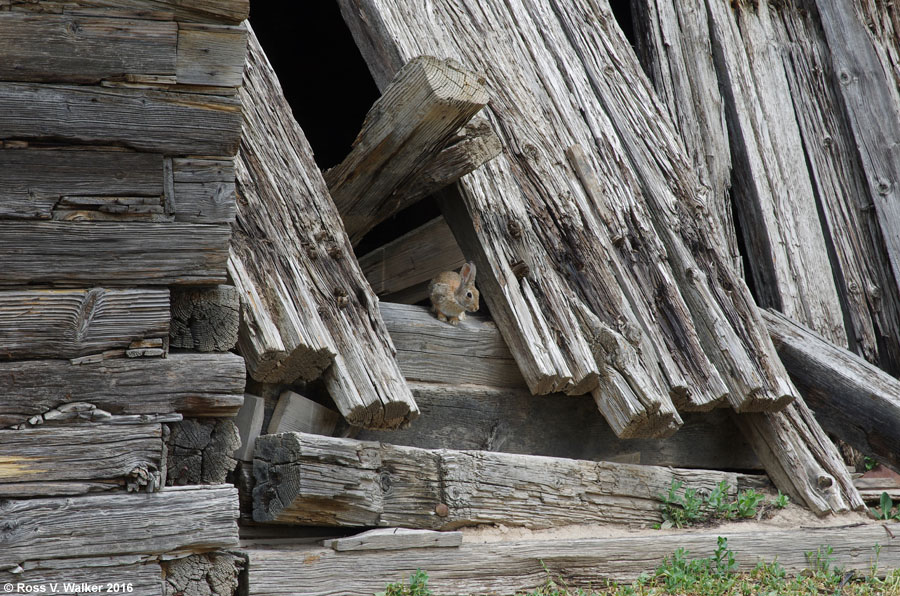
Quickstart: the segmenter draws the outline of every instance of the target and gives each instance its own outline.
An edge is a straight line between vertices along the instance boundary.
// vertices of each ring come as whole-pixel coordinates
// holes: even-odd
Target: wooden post
[[[601,522],[619,524],[648,523],[661,520],[659,500],[675,479],[698,489],[710,490],[724,480],[735,495],[740,476],[732,473],[667,468],[478,451],[431,450],[298,433],[260,436],[254,461],[254,521],[263,522],[350,526],[397,526],[428,529],[451,529],[462,526],[484,524],[545,528],[570,524]],[[553,499],[547,499],[547,490],[553,491]]]
[[[239,348],[247,360],[251,376],[265,382],[289,382],[301,377],[309,379],[322,375],[328,391],[343,416],[353,425],[386,428],[406,425],[419,414],[394,358],[394,349],[377,309],[377,300],[363,276],[323,180],[313,160],[311,148],[293,117],[271,67],[251,30],[249,55],[240,96],[244,107],[244,129],[236,170],[240,196],[230,268],[241,296],[243,321],[239,335]]]
[[[430,56],[418,56],[403,67],[370,110],[350,153],[343,162],[325,173],[326,182],[352,244],[357,243],[368,230],[423,196],[421,189],[395,193],[401,185],[409,187],[415,178],[437,179],[435,172],[426,173],[442,149],[451,142],[458,129],[487,103],[488,97],[478,76],[464,69],[454,61],[437,59]]]

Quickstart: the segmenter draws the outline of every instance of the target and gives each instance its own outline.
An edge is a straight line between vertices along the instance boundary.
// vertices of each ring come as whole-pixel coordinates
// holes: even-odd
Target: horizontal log
[[[373,227],[406,207],[424,195],[416,192],[395,192],[419,174],[453,138],[457,130],[488,102],[488,94],[477,76],[452,60],[442,60],[429,56],[420,56],[408,61],[369,111],[350,153],[340,164],[325,172],[325,181],[352,244],[356,244]]]
[[[609,580],[629,583],[643,573],[651,573],[679,548],[685,548],[691,558],[710,557],[715,553],[718,536],[725,537],[740,571],[752,571],[760,561],[770,563],[775,560],[792,576],[811,566],[805,555],[829,544],[833,549],[831,563],[842,570],[855,569],[867,576],[876,560],[879,570],[900,566],[900,541],[892,539],[900,532],[900,523],[845,525],[797,529],[760,531],[740,529],[664,533],[614,538],[586,538],[548,541],[467,543],[456,549],[437,548],[400,551],[372,551],[344,553],[330,549],[305,546],[244,549],[249,558],[249,595],[275,596],[302,593],[309,596],[324,596],[338,593],[348,596],[367,596],[383,590],[388,583],[404,581],[419,568],[428,573],[428,588],[436,595],[481,594],[485,593],[507,595],[529,592],[545,585],[549,577],[573,590],[595,588]]]
[[[104,79],[123,79],[128,75],[174,76],[176,72],[176,48],[179,41],[179,28],[176,22],[47,14],[34,14],[8,11],[0,14],[0,52],[5,58],[0,66],[0,81],[96,83]]]
[[[211,285],[225,282],[230,227],[223,225],[186,224],[46,222],[11,221],[0,224],[0,260],[4,265],[0,272],[0,286],[31,284],[131,286],[164,285]]]
[[[735,494],[739,476],[732,473],[607,463],[481,451],[432,450],[299,433],[259,436],[254,459],[253,517],[255,521],[308,525],[368,526],[397,526],[428,529],[452,529],[467,525],[492,524],[541,528],[591,522],[621,524],[660,522],[660,498],[675,479],[695,488],[710,490],[724,480]]]
[[[482,450],[588,460],[602,460],[662,466],[726,470],[761,470],[761,464],[726,411],[722,409],[704,413],[685,413],[683,426],[673,436],[663,439],[638,439],[620,440],[598,412],[594,401],[588,397],[553,394],[549,396],[532,396],[527,390],[460,384],[443,384],[411,382],[410,387],[423,415],[407,429],[388,431],[359,430],[354,438],[431,449]]]
[[[167,337],[169,324],[169,293],[167,289],[129,289],[115,290],[95,288],[88,290],[0,290],[0,358],[16,359],[50,357],[73,358],[116,348],[126,348],[133,342],[146,339]]]
[[[172,184],[170,188],[167,179],[167,189],[171,188],[172,196],[167,198],[168,211],[172,213],[177,221],[197,223],[231,223],[235,216],[235,177],[233,160],[174,158],[172,162]]]
[[[49,496],[41,483],[54,482],[58,491],[62,489],[61,484],[78,483],[81,487],[92,482],[103,481],[114,486],[125,486],[132,490],[146,489],[154,490],[161,485],[159,474],[166,464],[163,448],[162,428],[160,424],[129,425],[75,424],[63,426],[42,426],[17,430],[0,430],[0,496]],[[7,484],[19,484],[8,489]]]
[[[422,287],[406,302],[414,303],[427,297],[427,283],[442,271],[458,270],[466,260],[442,216],[438,217],[392,241],[368,253],[359,259],[360,266],[373,289],[382,299],[394,301],[389,295],[398,293],[417,285]]]
[[[197,25],[180,23],[178,29],[176,80],[179,84],[228,87],[238,87],[241,83],[247,47],[247,30],[245,26]]]
[[[442,532],[438,531],[402,528],[380,528],[341,538],[323,540],[322,545],[337,551],[372,550],[404,550],[414,548],[449,548],[458,547],[462,542],[463,537],[462,532],[456,531]]]
[[[777,350],[794,382],[824,428],[863,453],[875,455],[878,459],[896,470],[900,470],[900,400],[900,381],[854,354],[833,344],[811,330],[774,311],[764,311],[763,315]]]
[[[27,561],[78,557],[136,555],[157,555],[172,552],[203,551],[237,546],[238,541],[237,526],[238,508],[237,491],[233,486],[220,485],[207,487],[168,488],[160,492],[104,494],[65,498],[42,498],[26,500],[7,500],[2,503],[3,520],[15,520],[0,533],[0,567],[22,565]]]
[[[48,593],[61,596],[77,596],[87,591],[80,585],[84,584],[100,586],[102,591],[115,592],[114,586],[119,587],[119,593],[126,593],[130,596],[160,596],[162,592],[162,569],[157,562],[144,562],[144,558],[139,555],[128,556],[38,560],[31,560],[10,569],[0,569],[0,582],[13,584],[15,588],[12,593],[28,593],[39,594],[41,587]],[[55,590],[50,589],[55,584]]]
[[[244,361],[235,354],[185,354],[171,354],[166,358],[118,358],[77,365],[65,360],[44,360],[0,362],[0,385],[5,393],[0,403],[0,427],[16,425],[62,404],[72,402],[87,402],[113,414],[159,414],[179,412],[189,416],[232,416],[240,409],[245,381]]]
[[[379,306],[397,353],[397,362],[407,380],[455,384],[469,384],[525,388],[526,384],[513,358],[494,323],[485,317],[469,316],[457,326],[452,326],[437,320],[427,307],[381,302]]]
[[[46,85],[23,83],[0,83],[0,140],[43,140],[124,146],[132,149],[175,155],[211,155],[232,156],[236,154],[240,137],[241,118],[239,101],[234,98],[143,90],[80,86]]]
[[[112,7],[134,11],[142,13],[149,11],[167,20],[208,23],[238,24],[247,19],[249,15],[249,0],[74,0],[64,0],[67,5],[74,4],[81,7]],[[50,4],[59,0],[49,0]]]

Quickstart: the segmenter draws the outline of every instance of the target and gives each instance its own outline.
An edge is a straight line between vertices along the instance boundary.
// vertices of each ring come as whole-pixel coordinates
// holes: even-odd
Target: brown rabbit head
[[[455,293],[455,297],[458,304],[464,307],[467,312],[476,312],[479,308],[479,292],[475,286],[476,266],[471,262],[466,262],[459,271],[460,279],[460,283]]]

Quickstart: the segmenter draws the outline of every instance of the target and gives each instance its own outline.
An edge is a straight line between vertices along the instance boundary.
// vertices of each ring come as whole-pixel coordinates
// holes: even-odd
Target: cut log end
[[[742,396],[737,396],[733,393],[728,395],[728,401],[736,412],[743,413],[779,412],[794,402],[796,396],[791,393],[773,393],[764,389],[760,388],[755,390],[748,392]]]
[[[285,358],[279,353],[272,354],[270,358],[262,359],[256,363],[256,367],[250,367],[250,375],[253,379],[263,383],[291,383],[297,381],[309,381],[319,378],[325,370],[332,363],[334,355],[330,350],[324,348],[318,349],[312,349],[307,346],[300,346]]]
[[[402,429],[408,427],[413,420],[418,417],[419,411],[414,403],[403,401],[390,401],[383,404],[373,404],[368,407],[357,407],[344,414],[345,419],[350,425],[375,430],[383,430]]]

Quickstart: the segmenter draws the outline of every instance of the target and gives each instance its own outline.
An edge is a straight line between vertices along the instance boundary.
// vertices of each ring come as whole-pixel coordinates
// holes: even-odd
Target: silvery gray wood
[[[243,322],[239,334],[239,349],[248,361],[249,374],[259,381],[273,383],[315,378],[322,375],[326,386],[342,415],[352,424],[376,428],[390,428],[405,425],[419,414],[394,357],[394,348],[377,309],[377,299],[362,274],[323,179],[314,162],[311,149],[295,120],[265,55],[251,31],[250,50],[240,97],[244,107],[244,130],[236,169],[240,196],[230,270],[241,297]]]
[[[0,386],[4,386],[4,399],[0,401],[0,428],[16,425],[65,403],[85,401],[113,414],[156,414],[180,412],[187,416],[233,416],[242,404],[245,381],[245,369],[242,357],[230,353],[212,354],[172,353],[166,358],[114,358],[86,364],[72,364],[66,360],[27,360],[0,362]]]
[[[443,532],[428,530],[401,528],[381,528],[366,531],[352,536],[321,541],[323,545],[337,551],[377,550],[402,550],[414,548],[449,548],[458,547],[463,541],[462,532],[456,531]]]
[[[740,529],[661,533],[652,537],[640,536],[539,541],[464,543],[457,549],[415,549],[403,551],[374,551],[343,553],[328,548],[301,546],[255,547],[244,549],[249,558],[249,595],[277,596],[301,593],[311,596],[328,596],[339,593],[348,596],[369,596],[389,583],[405,581],[418,569],[427,570],[430,589],[437,595],[480,594],[520,594],[545,586],[549,574],[554,579],[560,578],[572,589],[590,590],[610,580],[629,583],[643,573],[652,574],[678,547],[689,551],[691,558],[711,557],[717,547],[717,536],[726,537],[729,550],[733,550],[739,571],[752,571],[760,561],[770,563],[775,560],[790,574],[798,574],[809,567],[805,552],[817,553],[823,544],[833,546],[834,565],[867,573],[877,556],[879,567],[893,568],[900,563],[900,544],[892,538],[900,532],[900,524],[870,524],[760,531]],[[360,567],[372,571],[359,574]]]
[[[233,26],[223,25],[179,23],[178,30],[177,57],[175,72],[175,79],[178,84],[212,87],[240,87],[247,47],[247,30],[245,25]]]
[[[57,584],[55,593],[64,596],[75,596],[84,592],[80,584],[100,585],[103,590],[111,584],[123,587],[131,584],[132,591],[128,593],[134,596],[159,596],[163,595],[162,570],[158,562],[145,562],[143,557],[139,555],[126,556],[36,560],[29,560],[19,566],[8,569],[0,568],[0,582],[27,585],[20,592],[33,588],[35,594],[42,586],[49,592],[52,584]],[[64,584],[74,584],[75,589],[64,591]]]
[[[483,524],[545,528],[580,523],[645,524],[661,521],[660,498],[675,479],[700,490],[709,490],[724,481],[735,496],[740,475],[732,473],[586,461],[481,451],[432,450],[300,433],[259,436],[254,457],[253,519],[258,522],[307,525],[368,526],[397,526],[427,529],[448,529]]]
[[[175,485],[218,484],[225,482],[227,477],[237,465],[237,459],[232,456],[241,443],[239,432],[234,422],[228,418],[193,418],[180,421],[169,425],[170,432],[167,439],[167,474],[164,482],[169,486]]]
[[[169,333],[170,347],[191,349],[201,352],[225,352],[234,348],[237,342],[239,323],[239,297],[235,287],[227,284],[208,288],[174,289],[171,296],[171,321]]]
[[[42,0],[39,6],[29,2],[15,4],[11,7],[15,10],[46,12],[67,12],[75,14],[105,14],[110,12],[129,15],[138,14],[158,20],[175,20],[180,22],[221,23],[236,25],[247,19],[249,12],[249,0],[195,0],[190,2],[183,0]]]
[[[266,434],[271,434],[287,432],[300,432],[324,435],[332,435],[340,419],[340,415],[333,410],[290,390],[285,390],[280,396],[266,428]]]
[[[261,397],[244,393],[244,402],[234,419],[235,426],[237,426],[242,445],[234,451],[233,457],[239,461],[252,461],[256,439],[262,432],[265,413],[265,400]]]

